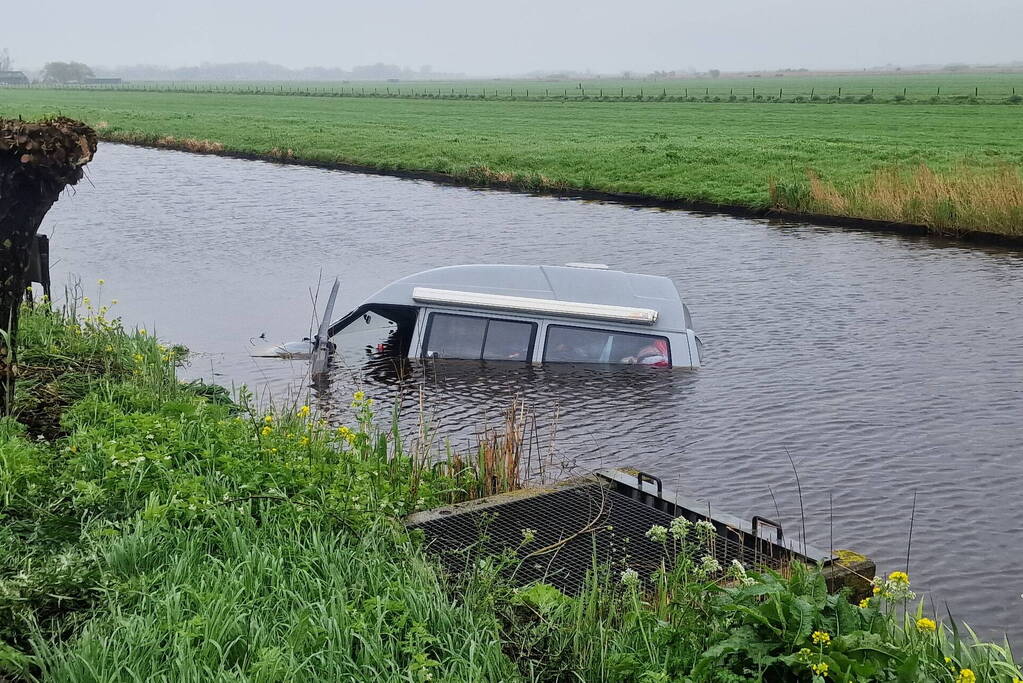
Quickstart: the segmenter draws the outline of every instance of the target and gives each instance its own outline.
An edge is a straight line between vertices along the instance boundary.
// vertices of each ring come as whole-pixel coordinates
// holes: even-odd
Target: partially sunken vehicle
[[[391,352],[412,358],[449,359],[543,363],[552,362],[622,364],[691,368],[701,365],[701,344],[693,330],[690,315],[671,279],[611,270],[600,264],[569,264],[565,266],[498,265],[465,265],[436,268],[405,277],[384,287],[351,312],[322,329],[317,343],[323,343],[357,321],[374,313],[395,323]]]

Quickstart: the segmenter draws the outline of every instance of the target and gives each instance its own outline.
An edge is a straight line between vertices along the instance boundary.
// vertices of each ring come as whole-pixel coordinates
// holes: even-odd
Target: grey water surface
[[[313,316],[310,289],[342,276],[339,314],[395,278],[431,267],[472,262],[544,263],[603,262],[619,269],[672,277],[691,309],[708,358],[700,371],[449,363],[413,368],[403,376],[372,361],[366,350],[381,333],[375,323],[339,338],[342,348],[333,396],[319,398],[323,411],[343,420],[354,386],[381,400],[422,401],[437,433],[460,443],[480,424],[497,422],[514,397],[522,397],[536,416],[544,447],[581,468],[627,464],[654,473],[679,492],[708,499],[714,507],[737,515],[779,517],[789,536],[798,537],[803,526],[790,453],[801,480],[808,543],[852,549],[873,557],[885,571],[904,569],[914,491],[918,494],[910,571],[915,587],[941,615],[946,607],[984,633],[1023,637],[1023,508],[1019,496],[1023,478],[1023,252],[923,238],[441,186],[425,182],[103,144],[82,185],[59,201],[46,219],[57,283],[76,275],[93,301],[117,299],[116,313],[196,352],[185,375],[254,388],[258,396],[302,397],[305,362],[250,358],[255,343],[290,341],[308,334]]]

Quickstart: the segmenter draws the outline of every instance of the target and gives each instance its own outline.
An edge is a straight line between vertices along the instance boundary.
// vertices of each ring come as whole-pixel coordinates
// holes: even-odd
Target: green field
[[[326,163],[350,164],[383,170],[439,172],[467,182],[504,184],[527,189],[590,190],[754,208],[771,207],[926,224],[943,231],[971,230],[1023,235],[1023,193],[1017,192],[1023,160],[1023,139],[1019,135],[1023,107],[1002,105],[955,106],[866,104],[619,101],[556,101],[278,96],[268,95],[26,89],[0,89],[0,116],[15,117],[62,113],[94,124],[104,139],[187,148],[186,138],[215,142],[196,148]],[[996,185],[982,211],[971,204],[975,193],[921,195],[914,178],[907,176],[903,193],[892,206],[874,206],[868,186],[877,172],[918,169],[922,164],[942,178],[982,176],[976,185]],[[835,192],[813,190],[808,171]],[[848,200],[826,202],[839,194]],[[989,183],[986,173],[1001,174]]]

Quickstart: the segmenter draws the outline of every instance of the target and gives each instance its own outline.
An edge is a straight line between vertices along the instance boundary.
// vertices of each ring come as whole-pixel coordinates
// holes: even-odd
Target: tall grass
[[[391,426],[377,427],[372,399],[359,392],[352,399],[356,419],[350,426],[328,427],[306,406],[271,412],[231,400],[222,389],[177,382],[174,370],[181,351],[163,345],[145,330],[126,330],[102,308],[85,302],[61,312],[44,305],[24,311],[20,341],[27,374],[19,389],[16,417],[0,419],[0,638],[0,675],[53,680],[279,680],[283,678],[413,680],[501,680],[515,670],[502,654],[494,616],[453,602],[416,546],[409,542],[398,519],[408,513],[468,497],[484,487],[515,485],[521,478],[500,468],[519,464],[514,459],[468,458],[436,468],[425,454],[408,455]],[[516,433],[486,442],[520,453]]]
[[[502,652],[494,616],[453,602],[440,586],[432,566],[391,524],[375,524],[354,535],[288,506],[273,505],[256,519],[247,505],[237,504],[218,508],[184,529],[164,518],[132,520],[104,543],[101,526],[92,531],[101,548],[97,564],[106,581],[95,606],[97,614],[70,643],[53,643],[36,635],[34,642],[40,677],[46,680],[84,682],[126,681],[299,680],[506,680],[514,677],[514,668]]]
[[[1023,174],[1017,166],[1001,165],[993,168],[959,165],[947,171],[937,172],[924,163],[911,168],[895,167],[878,170],[862,182],[841,187],[821,179],[817,174],[809,171],[806,183],[771,184],[772,202],[776,207],[792,211],[856,217],[899,223],[922,225],[938,232],[955,234],[965,230],[1023,237]]]

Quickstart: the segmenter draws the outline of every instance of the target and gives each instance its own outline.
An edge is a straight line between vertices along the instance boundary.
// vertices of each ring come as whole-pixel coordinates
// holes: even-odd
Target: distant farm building
[[[84,84],[89,85],[115,85],[123,83],[121,77],[86,77],[83,81]]]
[[[27,85],[31,83],[29,79],[22,71],[0,71],[0,85]]]

